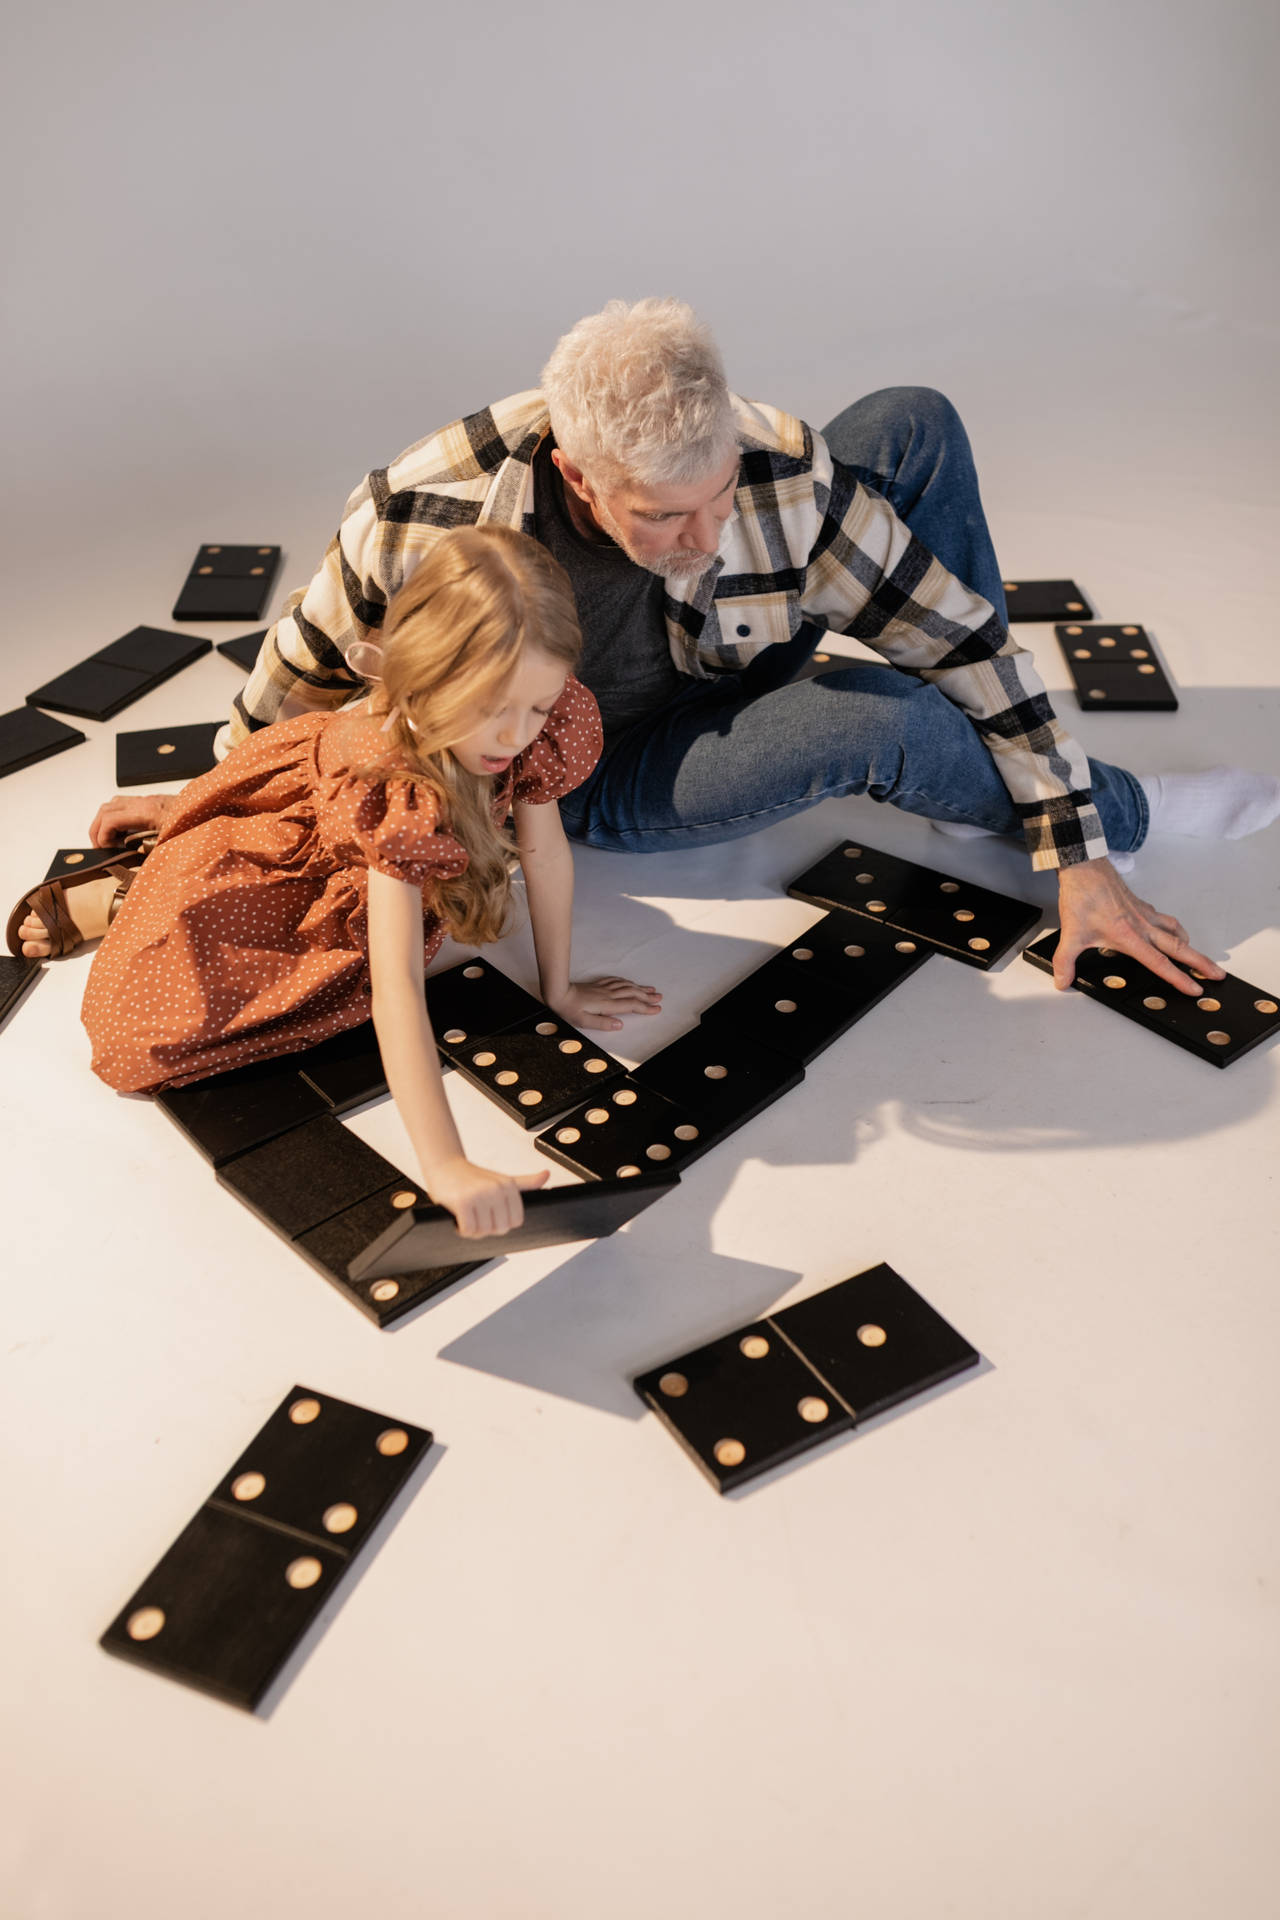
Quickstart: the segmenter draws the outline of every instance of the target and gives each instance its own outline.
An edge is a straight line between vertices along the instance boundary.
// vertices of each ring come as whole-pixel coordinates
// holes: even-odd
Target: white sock
[[[1138,776],[1150,807],[1152,831],[1184,836],[1214,839],[1236,839],[1266,828],[1280,816],[1280,779],[1270,775],[1222,766],[1199,772]]]

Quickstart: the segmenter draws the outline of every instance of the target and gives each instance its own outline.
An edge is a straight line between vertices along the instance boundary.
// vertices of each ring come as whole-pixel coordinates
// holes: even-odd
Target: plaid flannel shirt
[[[806,619],[864,642],[894,666],[936,685],[965,712],[989,750],[1020,814],[1034,869],[1055,868],[1106,855],[1106,840],[1090,796],[1087,756],[1059,725],[1028,652],[1014,642],[988,603],[963,585],[915,539],[887,502],[833,459],[822,437],[802,422],[771,408],[734,397],[742,456],[734,509],[715,561],[699,578],[668,584],[664,610],[672,658],[681,671],[704,680],[744,666],[766,646],[790,639]],[[449,425],[368,475],[347,502],[341,525],[309,587],[292,595],[267,638],[220,741],[222,751],[288,711],[342,705],[364,685],[344,660],[350,645],[381,627],[387,602],[443,531],[491,521],[536,535],[532,461],[551,424],[542,393],[530,390]]]

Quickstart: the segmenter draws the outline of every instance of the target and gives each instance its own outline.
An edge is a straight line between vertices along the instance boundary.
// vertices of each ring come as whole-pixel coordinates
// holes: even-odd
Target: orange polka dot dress
[[[139,871],[92,965],[82,1008],[96,1074],[119,1091],[160,1091],[258,1060],[306,1049],[371,1017],[366,895],[370,868],[421,887],[424,907],[424,956],[429,963],[446,936],[431,903],[435,882],[464,872],[468,858],[424,788],[406,780],[372,777],[366,769],[387,767],[388,739],[362,708],[277,722],[258,732],[182,791],[178,808]],[[603,745],[598,710],[590,692],[570,675],[540,734],[495,784],[494,819],[503,820],[513,799],[532,804],[550,803],[580,784],[594,768]]]

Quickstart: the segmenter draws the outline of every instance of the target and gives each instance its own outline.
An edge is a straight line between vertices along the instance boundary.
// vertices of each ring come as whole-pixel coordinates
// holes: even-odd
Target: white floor
[[[691,1170],[679,1190],[610,1242],[496,1263],[390,1332],[380,1334],[227,1196],[163,1114],[93,1081],[77,1016],[85,956],[52,966],[1,1036],[9,1256],[4,1347],[6,1701],[0,1910],[18,1920],[201,1920],[230,1913],[389,1920],[771,1920],[795,1912],[973,1920],[1258,1920],[1273,1914],[1279,1707],[1277,1049],[1218,1072],[1012,961],[989,978],[938,957],[812,1067],[802,1086]],[[954,361],[987,426],[986,497],[1010,575],[1074,575],[1108,616],[1150,625],[1182,693],[1178,716],[1065,715],[1091,750],[1143,769],[1234,760],[1279,770],[1273,507],[1261,490],[1271,445],[1249,402],[1249,345],[1141,312],[1117,344],[1064,332],[1064,385],[1020,420],[997,403],[1015,353]],[[298,1381],[435,1429],[433,1462],[263,1718],[252,1718],[104,1656],[96,1638],[283,1393]],[[889,1260],[982,1350],[983,1370],[733,1499],[719,1500],[629,1389],[630,1374],[878,1260]],[[920,821],[842,801],[731,848],[676,857],[579,857],[579,965],[631,971],[665,989],[664,1015],[626,1034],[624,1057],[650,1053],[814,914],[782,894],[791,875],[847,834],[1041,902],[1053,894],[1005,844],[943,842]],[[214,655],[66,755],[3,782],[5,899],[33,881],[111,789],[113,730],[218,716],[240,673]],[[1239,974],[1280,987],[1276,828],[1246,844],[1151,843],[1134,881]],[[452,1085],[466,1140],[493,1164],[537,1168],[533,1146],[478,1096]],[[351,1123],[395,1160],[406,1144],[386,1102]],[[167,582],[139,564],[135,618],[162,624]],[[1049,627],[1021,629],[1052,688],[1066,683]],[[79,658],[83,625],[44,634],[47,672]],[[513,937],[497,961],[533,986],[528,939]],[[2,668],[7,707],[36,676],[14,656]],[[288,572],[302,579],[329,530],[317,522]],[[1095,375],[1096,421],[1085,431],[1072,398]],[[69,565],[68,593],[81,616],[94,588]]]

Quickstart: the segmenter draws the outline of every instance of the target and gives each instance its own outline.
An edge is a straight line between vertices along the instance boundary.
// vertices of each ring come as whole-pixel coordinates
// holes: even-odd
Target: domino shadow
[[[630,1378],[675,1351],[714,1338],[727,1327],[759,1317],[796,1284],[800,1273],[710,1253],[706,1245],[706,1197],[691,1186],[673,1192],[643,1216],[643,1231],[624,1230],[577,1253],[440,1351],[439,1358],[634,1421],[646,1411],[630,1386]]]

